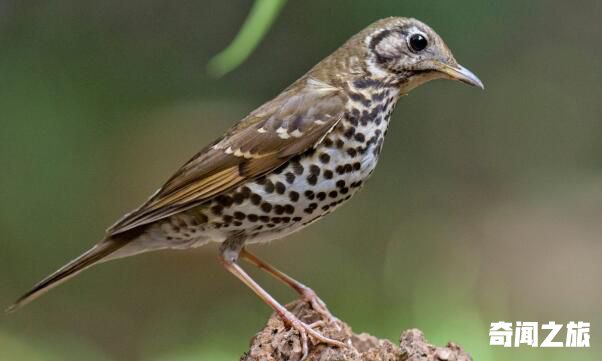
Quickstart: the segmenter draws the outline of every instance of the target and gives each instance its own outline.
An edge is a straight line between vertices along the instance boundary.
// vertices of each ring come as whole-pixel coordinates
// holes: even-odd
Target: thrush
[[[441,38],[426,24],[411,18],[392,17],[375,22],[354,36],[273,99],[258,108],[236,124],[223,136],[200,151],[174,174],[164,185],[141,206],[125,216],[107,230],[105,238],[83,254],[41,281],[19,299],[8,310],[14,310],[93,265],[110,260],[159,249],[189,249],[215,242],[220,243],[219,258],[224,267],[249,287],[287,323],[301,334],[305,354],[309,337],[318,342],[344,346],[342,342],[325,337],[313,327],[299,320],[253,280],[239,265],[239,259],[245,260],[269,273],[295,290],[317,310],[328,317],[332,317],[325,305],[311,289],[262,261],[246,249],[246,245],[280,239],[309,225],[331,213],[358,192],[376,167],[393,110],[400,96],[431,80],[443,78],[457,80],[483,89],[483,84],[474,74],[459,64]]]

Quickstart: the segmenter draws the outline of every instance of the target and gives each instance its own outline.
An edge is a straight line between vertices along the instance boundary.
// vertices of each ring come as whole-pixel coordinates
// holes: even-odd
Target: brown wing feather
[[[265,104],[250,114],[235,126],[222,138],[196,155],[171,177],[161,189],[139,208],[128,214],[109,229],[108,234],[114,235],[158,220],[194,207],[239,185],[244,181],[258,177],[280,166],[292,157],[305,151],[319,143],[334,127],[343,116],[347,98],[341,90],[310,78],[302,78],[273,100]]]

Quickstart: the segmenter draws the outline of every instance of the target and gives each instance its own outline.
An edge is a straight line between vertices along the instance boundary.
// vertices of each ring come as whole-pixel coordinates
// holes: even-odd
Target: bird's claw
[[[312,305],[312,309],[321,315],[323,319],[330,323],[330,322],[334,322],[339,321],[328,309],[324,301],[319,298],[315,292],[311,288],[307,288],[303,290],[302,296],[304,300],[308,302]]]
[[[285,315],[281,315],[284,321],[290,325],[290,327],[298,331],[300,335],[303,353],[301,360],[303,360],[309,355],[309,341],[310,337],[321,343],[342,348],[348,347],[348,345],[340,341],[329,338],[316,331],[314,328],[323,324],[322,320],[315,322],[310,325],[303,322],[291,313],[287,312]]]

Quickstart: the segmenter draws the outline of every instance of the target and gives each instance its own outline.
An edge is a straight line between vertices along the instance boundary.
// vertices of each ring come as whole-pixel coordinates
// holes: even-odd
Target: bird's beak
[[[450,65],[441,62],[438,70],[446,75],[453,80],[457,80],[484,90],[484,85],[480,79],[472,72],[466,68],[458,64]]]

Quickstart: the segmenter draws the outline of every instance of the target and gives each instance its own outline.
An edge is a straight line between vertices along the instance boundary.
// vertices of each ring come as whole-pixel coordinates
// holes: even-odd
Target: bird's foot
[[[302,292],[302,298],[311,304],[313,309],[314,310],[321,315],[324,320],[328,322],[334,322],[339,321],[328,309],[324,301],[319,298],[316,293],[312,289],[308,288],[304,288]]]
[[[314,327],[318,327],[322,324],[321,321],[316,322],[309,325],[303,322],[290,312],[288,311],[279,314],[283,321],[291,327],[299,332],[301,339],[301,343],[303,354],[302,361],[308,356],[309,350],[309,337],[313,338],[315,341],[329,345],[344,348],[349,346],[343,342],[333,339],[327,337],[314,329]]]

